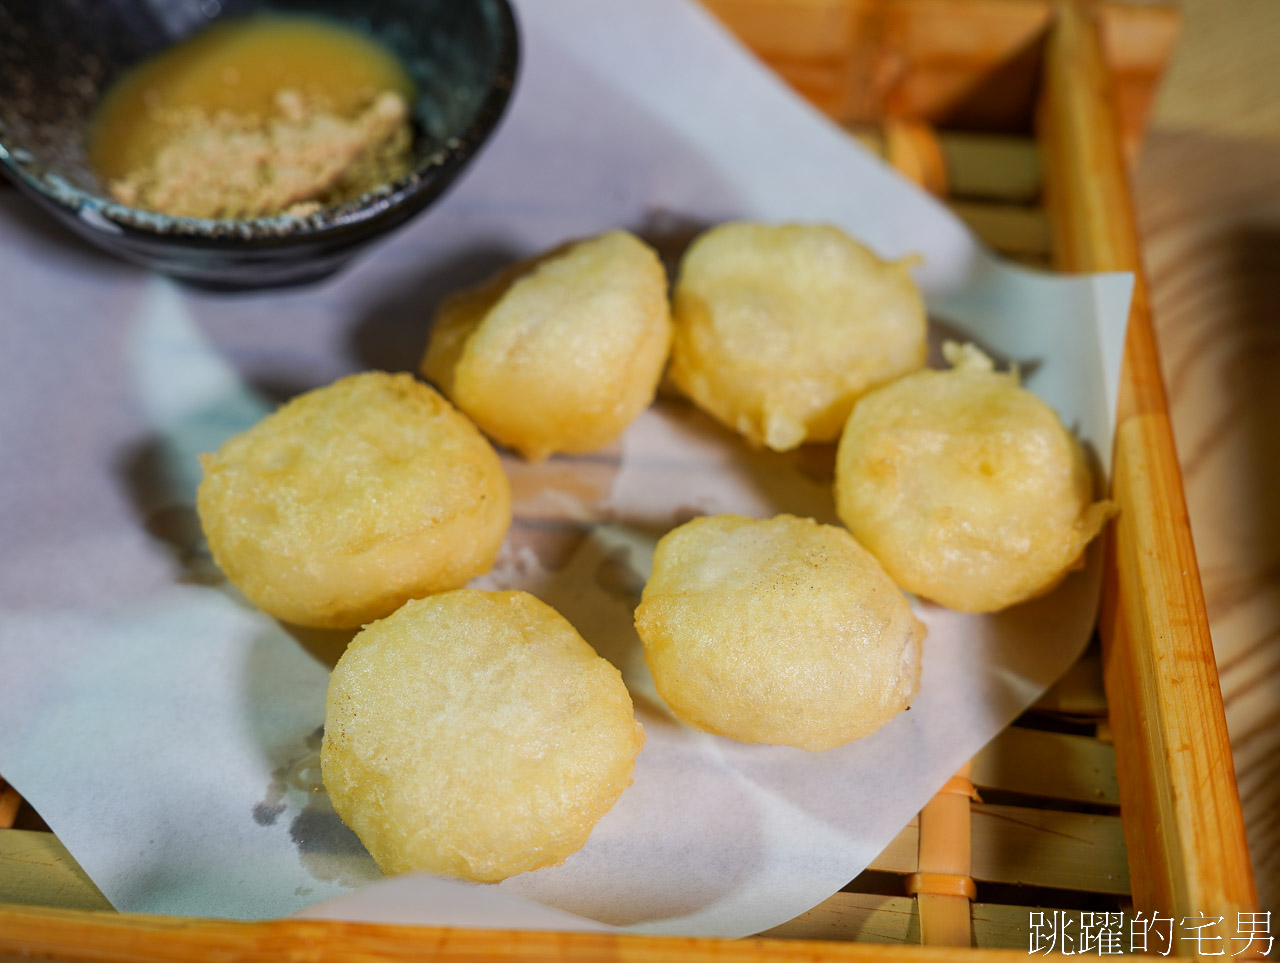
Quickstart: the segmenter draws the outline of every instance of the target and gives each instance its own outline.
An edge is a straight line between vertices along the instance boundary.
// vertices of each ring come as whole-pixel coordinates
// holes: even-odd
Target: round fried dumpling
[[[675,290],[671,379],[698,406],[757,445],[784,452],[806,442],[830,442],[836,440],[855,400],[872,388],[923,366],[926,355],[926,317],[923,301],[909,274],[909,261],[886,263],[835,227],[820,225],[766,225],[741,222],[722,225],[701,235],[684,256]]]
[[[594,826],[630,784],[644,735],[618,670],[598,655],[556,610],[523,591],[489,592],[465,589],[416,600],[357,635],[336,665],[329,685],[321,758],[323,779],[337,814],[357,834],[385,874],[420,870],[467,880],[493,882],[526,871],[559,864],[585,844]]]
[[[924,626],[912,615],[907,601],[876,560],[844,530],[787,514],[762,522],[733,514],[693,519],[661,538],[635,620],[657,690],[676,716],[695,728],[746,742],[790,745],[812,751],[825,750],[872,733],[909,704],[918,688]]]
[[[1093,481],[1079,444],[1045,402],[1019,386],[1016,374],[995,372],[990,360],[974,347],[948,343],[944,349],[954,369],[914,373],[863,398],[854,408],[839,444],[835,489],[839,515],[860,542],[876,555],[899,586],[950,608],[966,612],[992,612],[1045,593],[1081,562],[1084,547],[1097,535],[1114,509],[1110,502],[1093,502]]]
[[[617,231],[564,246],[538,259],[518,265],[477,288],[455,294],[440,304],[421,371],[494,439],[536,461],[554,452],[587,453],[610,443],[652,401],[670,348],[671,325],[665,272],[654,250],[627,232]]]
[[[313,627],[355,628],[394,611],[409,599],[458,587],[490,568],[511,523],[511,490],[496,453],[476,428],[432,389],[408,374],[365,372],[299,396],[245,432],[228,440],[216,454],[201,456],[205,475],[197,493],[197,510],[214,559],[233,584],[267,613],[286,621]]]

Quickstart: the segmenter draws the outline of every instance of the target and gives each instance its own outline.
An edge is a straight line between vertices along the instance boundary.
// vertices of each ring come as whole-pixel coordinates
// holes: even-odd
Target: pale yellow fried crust
[[[870,734],[907,706],[918,689],[924,627],[912,614],[905,598],[878,563],[843,529],[788,515],[760,521],[732,514],[695,519],[666,534],[658,543],[652,572],[636,614],[636,624],[658,692],[678,717],[698,729],[747,742],[791,745],[811,751],[822,751]]]
[[[408,599],[459,587],[491,566],[511,522],[510,486],[496,453],[476,428],[431,388],[408,375],[368,371],[295,398],[249,430],[228,440],[216,454],[202,456],[204,478],[198,490],[197,507],[213,558],[230,580],[264,611],[286,621],[313,627],[355,628],[395,611]]]
[[[1082,559],[1083,550],[1114,512],[1112,503],[1093,500],[1093,481],[1079,444],[1045,402],[1019,386],[1015,375],[995,372],[988,359],[975,349],[948,345],[948,355],[960,365],[950,371],[921,371],[867,395],[854,408],[839,444],[835,490],[839,515],[860,542],[876,555],[899,585],[916,594],[963,612],[992,612],[1048,592]]]
[[[855,400],[873,387],[923,366],[926,355],[926,318],[923,301],[909,274],[909,262],[887,263],[834,227],[822,225],[766,225],[739,221],[712,228],[695,240],[682,261],[674,296],[674,333],[670,379],[701,408],[754,443],[784,452],[803,443],[835,441]]]
[[[526,871],[559,864],[585,844],[592,830],[632,781],[634,762],[645,738],[618,670],[599,656],[557,611],[524,592],[486,592],[464,589],[412,602],[357,635],[336,666],[329,685],[321,761],[324,782],[335,809],[387,874],[419,870],[467,880],[493,882]]]
[[[450,296],[438,309],[421,370],[491,437],[536,461],[554,452],[585,453],[608,445],[652,401],[670,348],[671,326],[665,271],[653,250],[627,232],[617,231],[567,245],[534,261],[520,264],[477,288]]]

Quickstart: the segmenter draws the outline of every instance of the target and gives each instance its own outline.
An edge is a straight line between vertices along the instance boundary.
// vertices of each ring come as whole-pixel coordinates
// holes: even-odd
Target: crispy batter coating
[[[872,733],[909,704],[919,686],[921,647],[926,630],[878,562],[843,529],[784,514],[764,522],[733,514],[694,519],[665,535],[657,545],[652,574],[636,613],[636,624],[658,692],[680,719],[699,729],[747,742],[791,745],[811,751],[825,750]]]
[[[701,408],[754,443],[784,452],[808,441],[835,441],[855,400],[873,387],[921,367],[926,358],[926,319],[923,301],[909,274],[910,261],[887,263],[831,225],[772,225],[738,222],[711,228],[693,243],[682,262],[674,296],[675,333],[669,377]]]
[[[227,441],[216,454],[203,456],[204,478],[198,490],[197,508],[213,557],[229,579],[266,612],[283,620],[314,627],[354,628],[395,611],[408,599],[458,587],[491,566],[511,522],[511,499],[508,481],[495,452],[475,427],[428,386],[406,374],[371,372],[354,375],[295,398],[249,430]]]
[[[619,671],[598,655],[557,611],[524,592],[487,592],[463,589],[412,602],[357,635],[334,669],[328,693],[321,761],[324,782],[336,811],[358,835],[385,874],[419,870],[489,883],[526,871],[559,864],[585,844],[594,826],[629,785],[644,737]]]
[[[876,391],[857,403],[840,440],[835,488],[839,515],[858,540],[879,558],[899,586],[960,612],[992,612],[1045,593],[1081,562],[1083,550],[1115,511],[1110,501],[1093,502],[1093,481],[1079,444],[1045,402],[1019,386],[1016,374],[995,372],[990,360],[974,347],[948,344],[945,349],[955,367],[947,371],[920,371]]]
[[[595,238],[569,244],[530,262],[523,262],[479,287],[450,296],[439,307],[421,370],[491,437],[536,461],[554,452],[591,452],[613,441],[652,400],[670,349],[671,327],[665,272],[654,250],[627,232],[613,231]]]

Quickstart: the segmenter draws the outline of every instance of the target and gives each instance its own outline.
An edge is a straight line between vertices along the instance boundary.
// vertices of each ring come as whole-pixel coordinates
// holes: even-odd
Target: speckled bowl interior
[[[129,259],[187,279],[237,287],[296,282],[329,273],[360,247],[404,221],[439,196],[497,125],[514,85],[518,54],[515,20],[506,0],[336,0],[329,2],[226,0],[0,0],[0,166],[29,195],[82,236]],[[264,10],[321,15],[373,36],[397,54],[416,83],[414,165],[410,175],[347,203],[305,217],[217,220],[171,217],[127,207],[109,200],[87,161],[85,131],[99,100],[117,77],[139,62],[220,19]]]

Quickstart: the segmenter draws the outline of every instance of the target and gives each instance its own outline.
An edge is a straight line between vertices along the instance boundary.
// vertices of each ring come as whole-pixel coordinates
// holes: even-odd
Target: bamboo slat
[[[1133,857],[1135,906],[1176,916],[1208,912],[1227,916],[1256,909],[1256,899],[1211,643],[1153,333],[1123,157],[1115,138],[1116,122],[1097,24],[1081,5],[1063,3],[1047,47],[1045,85],[1040,117],[1046,164],[1046,189],[1060,267],[1069,270],[1123,270],[1135,272],[1136,285],[1122,372],[1112,491],[1121,511],[1114,528],[1102,623],[1105,677],[1119,768],[1131,775],[1120,784],[1129,850]]]
[[[1130,874],[1124,843],[1124,832],[1121,817],[976,803],[972,808],[973,876],[977,880],[1123,895],[1130,893]]]
[[[1041,194],[1042,174],[1038,147],[1030,136],[956,133],[916,124],[906,124],[915,133],[927,129],[941,154],[942,174],[947,196],[968,200],[983,200],[1011,204],[1033,204]],[[861,144],[897,166],[896,159],[889,149],[887,127],[852,125],[847,128]]]
[[[949,192],[947,161],[934,128],[920,122],[894,119],[887,122],[884,127],[884,153],[890,164],[921,188],[939,197],[945,197]]]
[[[1031,883],[1038,886],[1086,892],[1124,894],[1129,890],[1120,817],[977,803],[972,812],[972,876],[979,881],[1007,884]],[[0,902],[88,909],[106,909],[105,900],[59,841],[50,833],[9,829],[0,834]],[[919,820],[914,818],[872,863],[870,870],[906,875],[919,868]]]
[[[13,825],[22,801],[20,795],[0,778],[0,829],[8,829]]]
[[[973,759],[971,779],[981,789],[991,789],[1054,800],[1110,806],[1120,806],[1113,747],[1094,738],[1014,727],[1010,727],[1002,732]]]
[[[903,829],[867,867],[870,871],[901,874],[905,875],[915,871],[918,866],[919,834],[918,814]]]
[[[306,920],[248,922],[0,907],[0,954],[32,955],[94,963],[186,963],[194,959],[271,961],[275,963],[359,963],[363,961],[491,961],[495,959],[530,961],[615,961],[619,963],[703,963],[768,959],[780,961],[902,961],[906,963],[1026,963],[1024,950],[993,951],[755,938],[736,941],[586,933],[516,932],[502,930],[413,927]]]
[[[854,132],[862,143],[878,153],[910,180],[936,196],[957,195],[968,199],[950,201],[950,208],[991,248],[1007,256],[1042,267],[1048,266],[1051,249],[1051,233],[1044,211],[1025,202],[1037,200],[1040,190],[1040,165],[1032,142],[1022,138],[970,136],[966,137],[941,136],[928,125],[893,120],[885,125],[883,133]]]
[[[38,831],[9,829],[0,833],[0,904],[9,903],[83,910],[111,910],[110,904],[53,833]]]
[[[1039,199],[1042,183],[1042,173],[1038,145],[1030,138],[996,135],[952,133],[938,135],[953,197],[995,199],[1013,203],[1031,204]]]
[[[1129,892],[1129,870],[1125,856],[1124,833],[1119,816],[1069,812],[980,803],[971,806],[971,837],[972,857],[971,874],[977,881],[1016,885],[1030,885],[1083,892],[1124,895]],[[917,871],[920,823],[914,819],[868,867],[873,871],[907,874]]]
[[[1044,212],[1034,208],[1006,205],[988,205],[957,201],[950,204],[951,209],[980,237],[994,249],[1005,254],[1038,256],[1047,260],[1052,244],[1050,227]]]
[[[1106,696],[1102,678],[1102,669],[1100,656],[1095,649],[1090,649],[1068,672],[1037,701],[1034,708],[1041,711],[1086,718],[1105,718],[1107,711]]]
[[[907,897],[849,892],[840,892],[796,918],[764,932],[761,936],[771,938],[852,941],[912,945],[921,943],[919,917],[915,900]]]
[[[936,196],[954,195],[964,199],[952,199],[950,207],[987,245],[1004,255],[1040,268],[1049,266],[1052,235],[1044,211],[1031,203],[1039,198],[1041,184],[1040,167],[1034,143],[1028,139],[975,135],[939,135],[934,128],[917,122],[889,120],[881,133],[854,132],[862,143],[877,152],[907,178]]]
[[[796,918],[760,935],[772,938],[826,940],[909,945],[920,944],[920,921],[915,901],[904,897],[842,892]],[[971,907],[973,946],[980,948],[1012,948],[1028,946],[1030,908],[1023,906],[975,903]]]
[[[908,878],[908,892],[916,895],[921,943],[925,945],[970,946],[970,904],[974,896],[971,870],[970,797],[974,789],[969,779],[970,767],[967,763],[920,812],[917,871]]]

